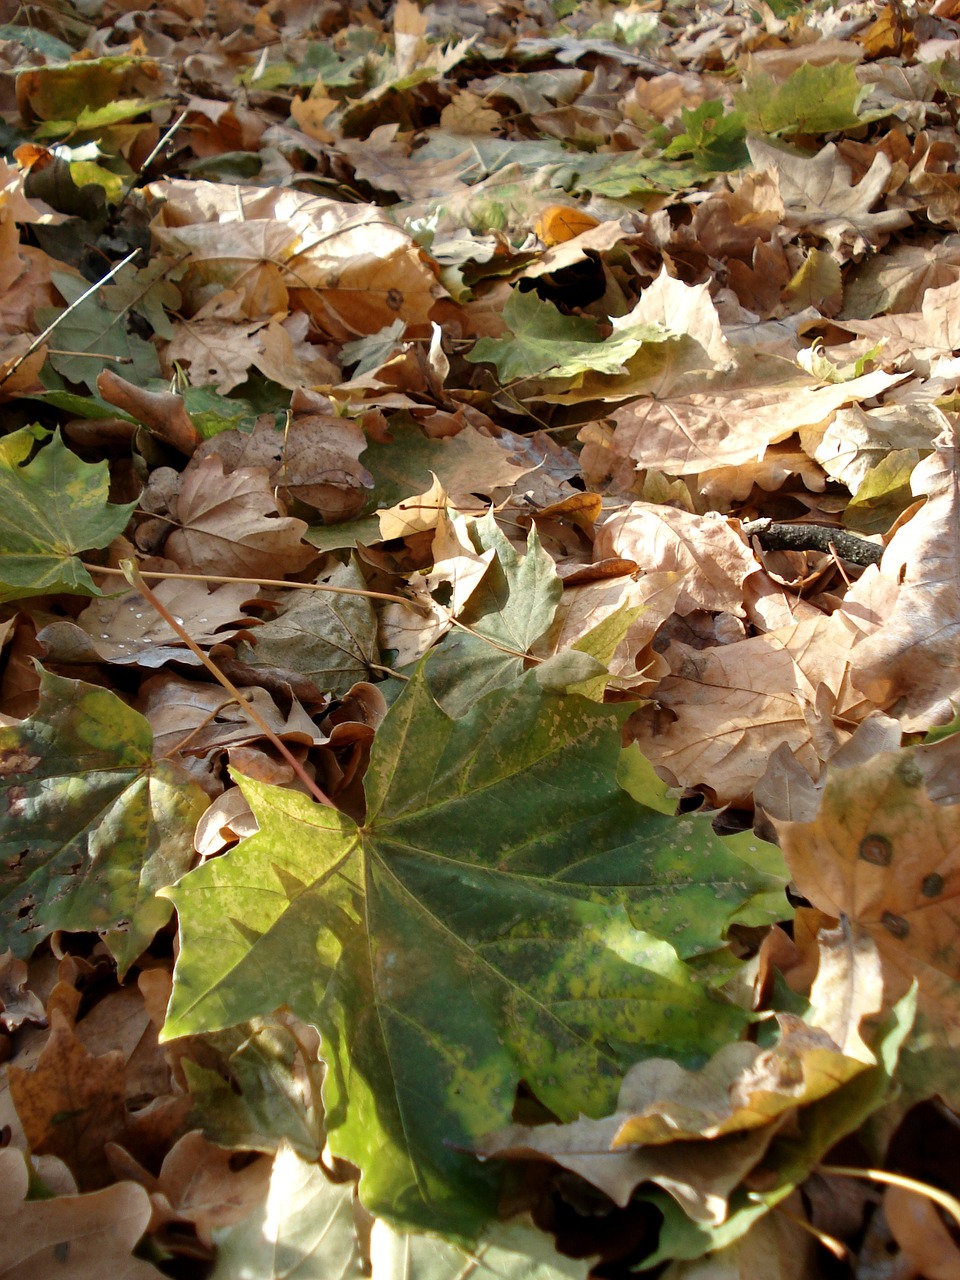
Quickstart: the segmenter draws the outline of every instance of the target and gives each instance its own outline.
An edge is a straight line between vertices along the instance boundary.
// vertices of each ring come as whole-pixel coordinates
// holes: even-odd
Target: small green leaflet
[[[550,626],[563,591],[552,557],[541,547],[535,526],[530,529],[526,555],[521,557],[500,529],[491,513],[472,523],[471,537],[479,553],[493,549],[497,554],[459,619],[477,635],[455,628],[438,647],[424,671],[431,692],[449,716],[457,716],[467,711],[485,694],[509,684],[523,674],[524,664],[521,656]]]
[[[543,694],[531,676],[483,699],[463,719],[451,720],[435,705],[421,667],[378,729],[367,779],[368,814],[363,826],[292,791],[242,779],[261,830],[225,856],[210,861],[167,892],[179,911],[182,946],[164,1038],[220,1029],[284,1005],[321,1030],[326,1068],[324,1100],[330,1150],[362,1168],[361,1194],[370,1209],[404,1225],[470,1236],[490,1213],[499,1174],[465,1154],[476,1138],[508,1122],[520,1078],[562,1119],[610,1109],[625,1068],[645,1056],[667,1056],[693,1064],[742,1032],[751,1015],[717,997],[682,958],[721,948],[726,928],[763,893],[782,887],[786,877],[758,872],[715,836],[705,818],[673,819],[640,807],[616,785],[622,711],[577,698]]]
[[[724,172],[745,167],[751,162],[745,143],[745,130],[743,116],[738,112],[725,112],[723,105],[718,99],[708,99],[692,110],[682,107],[680,112],[682,132],[671,139],[664,149],[663,156],[668,159],[690,158],[705,173]]]
[[[0,729],[0,774],[6,790],[0,812],[0,949],[25,957],[54,930],[104,932],[121,976],[170,917],[170,906],[154,894],[186,872],[193,856],[193,830],[208,801],[201,789],[172,762],[152,759],[152,733],[148,722],[109,690],[42,672],[38,711],[20,723]]]
[[[94,596],[102,594],[76,557],[82,551],[106,546],[123,531],[136,504],[118,505],[108,503],[108,463],[85,464],[65,446],[58,433],[50,434],[38,426],[22,428],[0,440],[0,600],[13,600],[41,594],[64,592]],[[33,458],[29,457],[38,443],[46,442]]]
[[[504,307],[503,317],[512,335],[504,338],[480,338],[465,358],[473,363],[488,362],[496,366],[500,379],[505,382],[549,374],[555,377],[572,377],[588,371],[613,374],[622,372],[624,364],[647,341],[662,341],[669,335],[661,326],[649,324],[634,325],[604,339],[593,320],[563,314],[550,302],[540,299],[536,293],[514,289]]]
[[[50,366],[70,383],[86,385],[93,395],[97,392],[96,379],[104,367],[104,358],[117,360],[127,379],[141,386],[161,374],[157,351],[150,343],[128,331],[125,311],[114,312],[106,308],[96,296],[90,296],[68,315],[53,307],[39,307],[36,313],[38,324],[46,325],[63,315],[57,327],[57,345],[62,354],[51,353],[48,358]],[[68,304],[75,302],[89,286],[86,281],[62,272],[52,272],[52,280]]]

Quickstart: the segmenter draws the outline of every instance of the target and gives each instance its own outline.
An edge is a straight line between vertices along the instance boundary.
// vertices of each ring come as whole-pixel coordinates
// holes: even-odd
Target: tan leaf
[[[239,468],[225,476],[221,459],[212,454],[184,473],[175,511],[181,526],[168,537],[164,552],[185,571],[242,577],[246,575],[274,578],[300,571],[316,554],[300,542],[307,523],[281,514],[266,468]]]
[[[151,184],[150,193],[165,201],[152,227],[158,242],[171,253],[189,255],[189,264],[180,286],[188,309],[195,310],[224,289],[242,291],[246,315],[267,321],[279,311],[305,311],[326,334],[338,341],[378,332],[399,317],[409,324],[426,324],[433,304],[446,293],[416,242],[376,206],[344,203],[286,189],[169,181]]]
[[[746,800],[767,769],[771,753],[783,742],[812,779],[819,776],[820,762],[831,757],[850,736],[850,722],[864,717],[871,708],[850,686],[847,673],[850,651],[859,634],[849,616],[839,612],[831,617],[811,618],[765,634],[715,648],[700,650],[675,642],[666,653],[674,674],[661,681],[655,695],[660,708],[647,706],[630,718],[631,730],[642,751],[662,770],[668,771],[675,786],[707,785],[715,794],[719,804]]]
[[[912,749],[879,755],[859,766],[830,772],[818,814],[812,822],[775,822],[783,851],[799,892],[817,908],[835,918],[845,916],[873,939],[882,959],[889,1000],[896,1000],[917,978],[920,990],[920,1004],[948,1044],[960,1045],[960,951],[956,923],[956,902],[960,887],[960,806],[938,804],[930,799]]]
[[[75,623],[54,622],[38,633],[38,639],[58,661],[98,661],[155,668],[171,660],[199,666],[198,660],[173,629],[137,590],[97,600],[79,614]],[[211,590],[204,582],[170,580],[155,583],[154,594],[199,646],[208,648],[230,638],[253,620],[244,616],[244,610],[258,594],[251,584],[224,584]]]
[[[870,211],[883,193],[892,162],[879,151],[868,172],[856,186],[851,183],[851,169],[838,155],[836,145],[829,142],[811,159],[788,153],[761,139],[751,137],[747,142],[754,168],[776,172],[787,224],[823,236],[843,259],[859,255],[883,243],[892,231],[910,224],[910,215],[906,210],[894,208],[875,213]]]
[[[893,710],[907,731],[921,730],[953,719],[960,699],[960,539],[957,534],[960,517],[960,476],[954,427],[948,425],[937,440],[937,451],[917,465],[910,480],[914,494],[928,494],[926,505],[897,531],[884,552],[880,572],[889,583],[901,584],[893,611],[881,629],[861,642],[853,654],[853,681],[875,704]]]
[[[714,513],[702,516],[674,508],[645,503],[633,503],[608,519],[598,529],[594,549],[597,557],[616,556],[633,560],[649,573],[678,573],[684,575],[675,610],[683,616],[697,609],[731,612],[742,616],[743,581],[762,568],[750,548],[726,519]]]
[[[225,469],[266,467],[271,483],[285,501],[297,500],[316,509],[327,523],[350,518],[366,501],[374,479],[358,460],[367,443],[362,428],[350,419],[327,413],[294,414],[285,430],[277,430],[271,419],[260,419],[251,433],[233,431],[220,433],[197,450],[195,462],[212,455],[221,457]]]
[[[14,1031],[27,1021],[42,1024],[46,1022],[43,1004],[33,992],[27,988],[28,972],[25,962],[13,956],[12,951],[8,950],[0,955],[0,1024],[8,1031]]]
[[[122,1175],[139,1184],[149,1193],[153,1210],[150,1227],[152,1232],[168,1222],[188,1223],[193,1226],[200,1241],[207,1246],[213,1244],[213,1231],[245,1219],[265,1197],[270,1181],[271,1160],[262,1156],[235,1171],[233,1167],[235,1152],[213,1145],[197,1130],[182,1136],[165,1157],[159,1176],[154,1177],[122,1149],[114,1146],[110,1153],[114,1166]]]
[[[960,1251],[933,1202],[920,1191],[898,1186],[885,1188],[883,1204],[884,1216],[901,1251],[913,1269],[927,1280],[954,1280],[960,1273]]]
[[[738,387],[719,381],[709,390],[642,400],[616,410],[613,416],[616,423],[615,449],[633,458],[642,467],[654,467],[673,475],[696,474],[706,470],[737,465],[762,457],[767,447],[797,432],[822,422],[844,404],[856,403],[880,394],[903,377],[878,370],[845,383],[822,386],[781,364],[780,380],[773,380],[770,366],[764,366],[765,382],[751,384],[746,364]]]
[[[144,1189],[132,1183],[121,1183],[89,1194],[25,1201],[29,1180],[28,1169],[20,1152],[11,1148],[0,1150],[0,1272],[8,1280],[32,1280],[41,1276],[69,1275],[71,1280],[101,1280],[106,1273],[114,1280],[157,1280],[160,1274],[149,1264],[131,1256],[131,1251],[144,1233],[150,1218],[150,1202]]]

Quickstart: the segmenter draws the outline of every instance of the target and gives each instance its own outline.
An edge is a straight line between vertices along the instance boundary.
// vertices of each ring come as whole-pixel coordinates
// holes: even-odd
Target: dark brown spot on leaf
[[[881,922],[891,935],[899,939],[903,939],[909,934],[910,930],[908,922],[902,917],[893,914],[889,912],[885,912],[881,918]]]
[[[390,310],[399,311],[403,304],[404,299],[402,292],[392,287],[386,294],[386,302]]]
[[[944,886],[944,879],[939,873],[931,873],[924,878],[921,886],[921,890],[924,896],[930,898],[937,897],[942,893]]]
[[[859,846],[859,854],[860,858],[874,865],[881,866],[888,866],[892,860],[893,852],[891,842],[884,836],[872,834],[864,837]]]

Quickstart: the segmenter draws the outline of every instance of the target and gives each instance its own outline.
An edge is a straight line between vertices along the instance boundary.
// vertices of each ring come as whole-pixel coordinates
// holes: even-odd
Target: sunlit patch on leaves
[[[508,1119],[517,1083],[523,1077],[557,1114],[601,1113],[611,1104],[622,1068],[661,1049],[693,1062],[737,1033],[749,1016],[708,991],[680,957],[719,946],[729,922],[771,879],[731,854],[700,820],[683,846],[683,824],[638,807],[616,784],[619,714],[579,699],[544,696],[531,681],[488,697],[457,722],[439,712],[419,674],[378,730],[367,779],[368,817],[362,828],[289,792],[244,782],[262,829],[231,854],[196,871],[171,892],[180,914],[183,945],[165,1036],[218,1028],[284,1003],[321,1028],[328,1070],[324,1095],[332,1148],[364,1170],[361,1189],[371,1207],[401,1221],[473,1230],[491,1182],[457,1148]],[[303,938],[296,952],[317,960],[290,966],[289,937]],[[699,908],[687,898],[695,880],[702,891]]]

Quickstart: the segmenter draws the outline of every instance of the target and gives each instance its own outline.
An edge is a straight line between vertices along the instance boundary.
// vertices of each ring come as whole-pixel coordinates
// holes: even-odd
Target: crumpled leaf
[[[110,691],[42,671],[39,707],[29,719],[0,730],[0,774],[5,782],[7,800],[0,818],[0,934],[15,955],[26,956],[55,929],[103,932],[123,974],[170,917],[170,906],[154,894],[186,871],[192,857],[192,830],[206,803],[203,793],[170,761],[152,759],[152,735],[146,721]]]
[[[25,1202],[30,1176],[21,1152],[9,1147],[0,1151],[0,1220],[8,1219],[0,1236],[0,1271],[4,1276],[21,1277],[56,1274],[68,1266],[71,1280],[100,1280],[106,1268],[115,1280],[156,1280],[160,1274],[152,1265],[130,1255],[150,1221],[150,1205],[145,1191],[133,1183],[120,1183],[89,1194]]]
[[[261,826],[258,835],[188,876],[175,891],[183,944],[164,1038],[232,1023],[283,1002],[322,1031],[327,1071],[324,1092],[330,1148],[363,1168],[361,1192],[370,1208],[396,1220],[470,1232],[489,1201],[491,1178],[459,1154],[459,1148],[507,1120],[521,1075],[557,1114],[604,1110],[626,1063],[665,1044],[681,1057],[723,1044],[748,1015],[713,997],[662,938],[675,939],[683,954],[716,948],[728,921],[776,880],[752,869],[694,818],[679,822],[638,808],[614,783],[619,747],[618,712],[578,699],[543,696],[532,681],[488,696],[463,720],[451,721],[436,707],[421,673],[407,687],[378,730],[367,778],[367,817],[363,828],[295,793],[244,782]],[[302,931],[305,966],[290,965],[289,927]],[[695,884],[702,898],[696,911],[689,896]],[[553,798],[548,809],[539,798],[545,785]]]
[[[0,599],[7,600],[58,592],[99,596],[100,592],[76,557],[80,551],[107,546],[125,528],[135,503],[117,505],[108,503],[107,463],[86,464],[64,445],[58,432],[51,435],[39,428],[27,427],[9,434],[0,443]],[[36,442],[47,442],[30,461]]]

